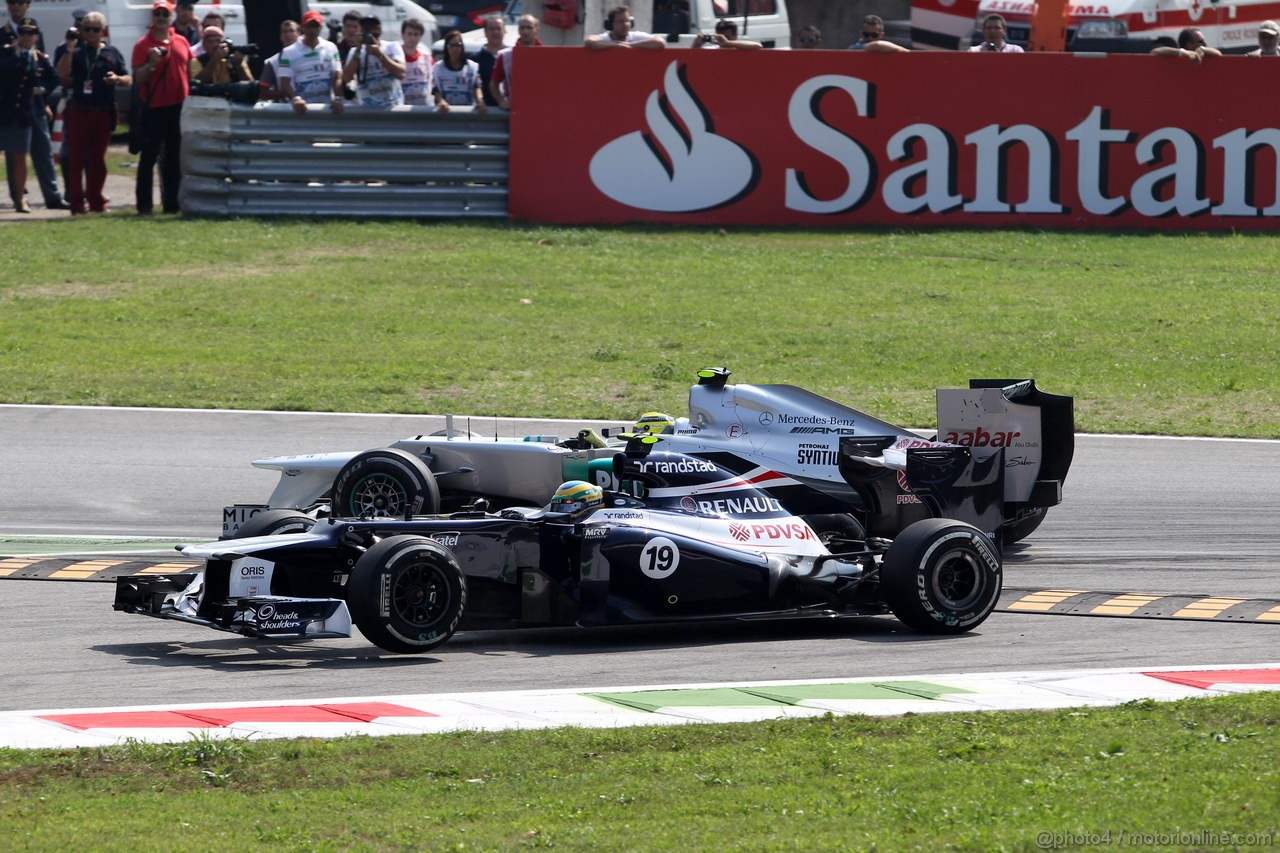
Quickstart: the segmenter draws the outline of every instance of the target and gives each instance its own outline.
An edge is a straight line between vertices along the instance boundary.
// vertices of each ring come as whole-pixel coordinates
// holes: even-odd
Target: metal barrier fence
[[[390,110],[349,107],[340,115],[315,106],[305,115],[297,115],[288,104],[235,104],[219,98],[189,97],[182,114],[182,168],[181,205],[186,214],[218,216],[291,215],[361,217],[506,217],[509,135],[508,114],[494,109],[485,114],[459,110],[441,114],[424,107],[397,107]]]

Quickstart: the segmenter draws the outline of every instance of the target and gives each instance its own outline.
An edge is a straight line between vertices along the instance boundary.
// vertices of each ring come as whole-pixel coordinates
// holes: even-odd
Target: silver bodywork
[[[658,437],[664,450],[696,455],[731,454],[747,463],[744,475],[761,477],[763,487],[802,484],[850,503],[858,500],[837,467],[842,437],[893,436],[896,440],[872,463],[902,471],[907,448],[960,444],[970,448],[979,460],[1003,448],[1005,455],[1005,501],[1026,502],[1040,474],[1043,445],[1040,408],[1015,402],[1026,389],[1018,386],[938,390],[938,437],[950,440],[940,443],[790,384],[732,385],[720,378],[691,386],[688,415],[677,419],[674,428]],[[613,489],[611,458],[627,441],[611,437],[604,447],[564,447],[555,436],[480,438],[446,431],[446,435],[409,437],[388,445],[423,459],[438,481],[441,494],[484,495],[519,504],[542,505],[562,481],[584,478]],[[311,510],[325,501],[341,469],[363,450],[266,458],[252,462],[256,467],[280,471],[280,479],[268,502],[271,507]]]

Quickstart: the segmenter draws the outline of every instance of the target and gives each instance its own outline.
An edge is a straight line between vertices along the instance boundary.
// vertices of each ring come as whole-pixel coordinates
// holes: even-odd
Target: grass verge
[[[20,271],[0,286],[0,397],[6,402],[486,414],[630,419],[646,409],[680,410],[694,370],[714,363],[736,370],[735,381],[796,383],[898,423],[933,423],[932,388],[965,383],[970,377],[1036,377],[1046,389],[1076,396],[1079,428],[1090,431],[1280,437],[1274,321],[1280,311],[1274,268],[1280,237],[1045,234],[1025,232],[723,232],[649,228],[565,229],[503,224],[450,225],[390,222],[214,221],[108,217],[17,225],[6,245],[21,246]]]
[[[224,741],[201,738],[175,745],[142,744],[55,752],[0,751],[0,841],[6,849],[232,850],[265,845],[284,850],[485,850],[553,848],[563,850],[1021,850],[1051,847],[1117,846],[1228,849],[1274,846],[1280,838],[1280,773],[1273,759],[1280,749],[1280,696],[1265,693],[1167,703],[1135,702],[1114,708],[1066,711],[815,718],[754,724],[456,734],[328,741]],[[1229,834],[1254,834],[1255,845]]]

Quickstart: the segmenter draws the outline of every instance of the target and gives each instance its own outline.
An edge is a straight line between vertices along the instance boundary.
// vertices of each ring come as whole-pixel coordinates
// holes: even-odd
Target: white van
[[[1093,2],[1072,2],[1069,6],[1066,49],[1070,51],[1149,52],[1158,37],[1176,37],[1185,26],[1201,29],[1209,46],[1228,52],[1244,52],[1257,47],[1257,28],[1263,21],[1277,16],[1270,0],[1235,0],[1221,3],[1198,0],[1097,0]],[[912,0],[911,20],[913,45],[918,48],[965,49],[980,38],[981,19],[990,14],[999,14],[1006,19],[1008,41],[1026,47],[1034,5],[1033,0]]]

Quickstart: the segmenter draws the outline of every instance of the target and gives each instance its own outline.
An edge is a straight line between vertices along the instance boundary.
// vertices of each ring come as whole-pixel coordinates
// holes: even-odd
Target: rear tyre
[[[344,466],[334,481],[331,515],[338,518],[388,518],[407,519],[414,515],[438,513],[440,505],[439,489],[434,476],[422,460],[404,451],[392,447],[360,453]]]
[[[807,515],[801,518],[814,530],[822,544],[834,553],[863,548],[866,536],[864,526],[852,515],[845,513],[829,514]]]
[[[315,524],[317,519],[296,510],[282,509],[261,511],[250,518],[236,531],[225,539],[239,539],[262,536],[308,532]]]
[[[1002,574],[1000,557],[992,541],[974,526],[954,520],[933,518],[911,524],[892,542],[883,558],[880,571],[883,597],[896,617],[911,628],[924,633],[951,634],[968,631],[982,623],[996,606],[1001,592]]]
[[[1047,508],[1036,508],[1023,511],[1011,519],[1005,521],[1001,528],[1004,544],[1011,544],[1019,541],[1027,537],[1039,527],[1047,513]]]
[[[457,560],[443,545],[421,536],[403,535],[385,538],[359,557],[349,580],[347,599],[353,620],[365,637],[385,651],[408,654],[426,652],[445,642],[456,630],[466,606],[467,592],[465,578]]]

